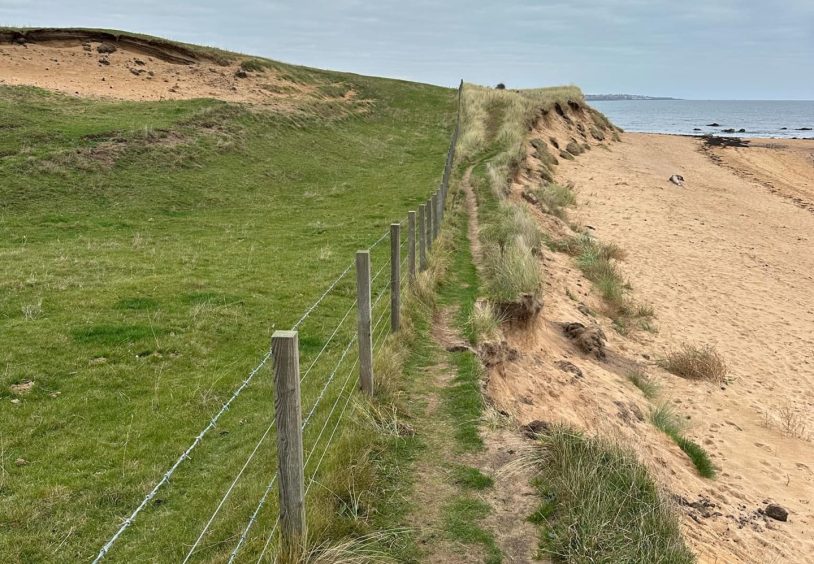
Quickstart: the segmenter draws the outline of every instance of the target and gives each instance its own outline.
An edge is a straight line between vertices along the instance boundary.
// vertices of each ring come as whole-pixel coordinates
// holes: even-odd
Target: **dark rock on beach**
[[[707,124],[707,127],[720,127],[720,124],[716,122],[712,122],[714,123]]]
[[[773,519],[784,522],[787,521],[788,515],[788,511],[780,505],[774,504],[768,504],[764,511],[767,516]]]
[[[795,130],[800,131],[810,131],[813,129],[810,127],[802,127]]]
[[[708,147],[716,146],[725,147],[746,147],[749,145],[749,141],[738,137],[730,137],[706,135],[703,136],[705,144]]]

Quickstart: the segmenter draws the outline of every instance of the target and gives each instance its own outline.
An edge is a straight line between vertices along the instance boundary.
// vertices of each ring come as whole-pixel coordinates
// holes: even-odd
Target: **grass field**
[[[351,261],[355,250],[367,247],[438,186],[455,114],[455,91],[411,83],[329,73],[331,80],[354,88],[365,107],[324,107],[294,116],[271,114],[212,100],[148,103],[82,100],[22,87],[0,87],[0,397],[0,562],[89,561],[265,354],[273,329],[287,329]],[[179,561],[184,557],[274,414],[268,365],[110,552],[110,561]],[[231,551],[276,467],[273,434],[261,449],[192,559],[221,561]],[[299,329],[302,363],[305,368],[352,303],[353,271]],[[304,385],[303,411],[311,407],[356,322],[352,313]],[[242,553],[253,562],[274,525],[276,492]],[[343,392],[347,363],[326,395],[305,438],[307,457],[331,403]],[[317,476],[308,506],[336,508],[337,489]],[[342,533],[342,525],[312,510],[314,542]],[[373,272],[385,263],[386,242],[373,251]],[[364,510],[350,497],[338,504],[351,512]],[[26,393],[16,386],[34,382]]]

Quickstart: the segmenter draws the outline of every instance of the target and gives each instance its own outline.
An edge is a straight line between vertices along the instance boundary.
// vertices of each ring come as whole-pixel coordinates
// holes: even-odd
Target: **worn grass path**
[[[420,407],[416,416],[416,433],[423,438],[424,448],[415,463],[415,482],[409,526],[413,527],[420,560],[424,562],[470,563],[475,562],[531,562],[536,548],[537,532],[527,518],[535,509],[536,495],[530,484],[529,470],[512,464],[527,446],[514,428],[489,409],[482,394],[483,371],[479,359],[468,347],[466,322],[478,295],[478,275],[472,251],[478,252],[470,238],[477,235],[477,203],[467,186],[470,169],[462,178],[462,190],[456,194],[453,245],[449,274],[441,286],[424,353],[426,362],[422,369],[423,384],[414,397]]]

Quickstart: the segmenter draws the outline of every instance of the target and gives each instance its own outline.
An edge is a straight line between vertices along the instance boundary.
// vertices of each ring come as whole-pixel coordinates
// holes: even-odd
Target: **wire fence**
[[[365,342],[369,345],[371,355],[378,353],[387,337],[398,330],[398,313],[392,310],[400,302],[393,299],[393,290],[404,293],[411,280],[410,273],[420,269],[408,263],[408,257],[417,260],[419,243],[429,248],[438,232],[443,216],[461,120],[461,85],[458,90],[458,113],[448,152],[440,186],[431,199],[426,200],[426,220],[409,233],[395,227],[378,237],[365,251],[379,267],[372,276],[368,273],[365,288],[357,287],[357,294],[334,326],[325,330],[326,337],[320,341],[318,335],[309,335],[310,342],[320,342],[318,351],[310,357],[306,370],[300,375],[298,353],[296,357],[296,386],[299,393],[307,402],[309,407],[294,433],[276,417],[264,424],[264,430],[213,508],[186,552],[183,562],[188,562],[205,547],[205,542],[228,503],[240,504],[243,499],[235,501],[234,494],[260,452],[268,452],[262,445],[276,434],[279,448],[282,434],[299,442],[300,453],[304,442],[308,442],[308,451],[295,476],[304,489],[302,496],[305,502],[314,484],[319,485],[319,473],[336,439],[355,393],[354,374],[372,370],[372,358],[365,358]],[[222,551],[224,543],[234,542],[227,561],[233,563],[253,540],[252,531],[265,515],[275,520],[269,534],[261,533],[255,540],[263,543],[257,562],[261,561],[274,544],[278,529],[283,543],[293,524],[281,518],[285,494],[281,489],[275,516],[271,494],[282,484],[290,484],[290,476],[281,477],[281,473],[291,471],[278,465],[278,469],[268,468],[271,476],[256,486],[259,493],[250,515],[243,525],[216,543]],[[275,357],[273,349],[265,352],[257,364],[136,507],[121,523],[100,549],[93,562],[100,562],[169,482],[182,464],[187,460],[233,404],[273,358],[276,372],[284,361]],[[295,334],[314,324],[307,322],[326,304],[329,297],[338,293],[354,266],[352,261],[326,287],[320,296],[303,311],[288,333]],[[389,235],[392,239],[390,249],[379,248]],[[355,332],[348,322],[355,311],[357,324]],[[311,374],[320,379],[301,388]],[[311,428],[314,421],[321,421],[321,425]],[[355,344],[359,354],[352,354]],[[403,219],[398,226],[408,225]]]

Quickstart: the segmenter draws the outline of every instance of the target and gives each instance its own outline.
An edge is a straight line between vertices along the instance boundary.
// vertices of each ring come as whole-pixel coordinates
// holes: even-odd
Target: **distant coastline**
[[[640,95],[624,94],[586,94],[585,97],[586,101],[603,101],[626,100],[680,100],[679,98],[665,97],[657,97]]]

